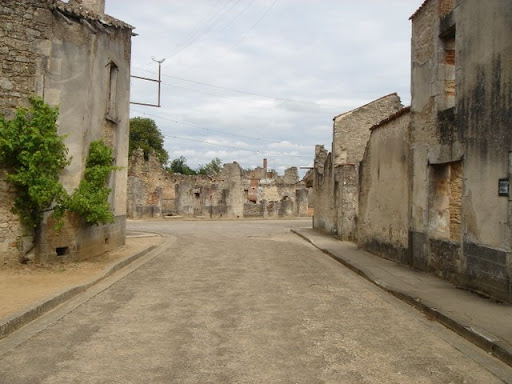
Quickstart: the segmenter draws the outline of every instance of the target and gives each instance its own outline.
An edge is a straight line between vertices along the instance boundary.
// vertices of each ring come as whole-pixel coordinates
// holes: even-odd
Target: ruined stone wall
[[[322,166],[318,166],[319,161],[315,161],[316,176],[315,193],[315,214],[314,225],[330,233],[336,234],[343,240],[357,240],[358,192],[358,181],[359,163],[362,159],[367,142],[370,136],[370,128],[401,108],[400,97],[395,93],[378,99],[358,108],[335,117],[333,127],[332,157],[324,164],[324,174],[322,174]],[[328,174],[325,170],[329,170]]]
[[[334,117],[333,134],[333,142],[334,166],[350,163],[355,165],[362,159],[366,145],[370,135],[369,128],[375,125],[390,115],[396,112],[402,107],[400,99],[398,95],[394,93],[375,100],[370,103],[348,112]]]
[[[150,154],[147,161],[144,158],[144,153],[142,148],[134,151],[130,157],[129,166],[129,176],[127,190],[127,214],[129,218],[146,218],[159,217],[163,215],[176,215],[175,202],[176,197],[175,188],[178,183],[184,178],[180,175],[172,175],[165,171],[157,158],[154,154]]]
[[[373,128],[360,168],[359,215],[358,226],[358,245],[363,248],[373,253],[408,265],[409,194],[409,135],[410,119],[409,108],[404,108],[395,115],[392,119]]]
[[[313,227],[331,234],[337,234],[337,213],[334,190],[335,185],[333,169],[332,156],[322,145],[317,145],[315,148],[314,173],[313,178],[314,211],[313,222]]]
[[[69,220],[66,225],[77,225],[81,243],[75,247],[71,245],[74,239],[61,237],[60,243],[68,242],[61,256],[69,258],[80,258],[94,255],[124,242],[124,226],[126,207],[127,153],[128,143],[129,85],[131,37],[131,27],[108,16],[88,13],[83,9],[58,1],[23,0],[15,2],[4,1],[0,5],[0,113],[8,118],[12,117],[15,109],[21,106],[28,106],[29,95],[41,96],[47,104],[59,106],[58,132],[65,137],[65,143],[69,150],[71,162],[60,177],[64,187],[70,193],[78,186],[83,174],[90,141],[103,138],[113,147],[116,165],[122,169],[113,173],[110,182],[112,193],[110,198],[117,224],[103,228],[110,238],[109,242],[93,228],[75,220]],[[39,262],[45,262],[53,257],[58,251],[51,245],[54,239],[39,237],[36,258]],[[18,242],[18,248],[26,248],[20,240],[21,228],[11,221],[12,229],[6,236],[0,229],[0,238],[5,238],[8,245]],[[41,236],[54,236],[48,213],[42,223]],[[111,62],[116,66],[115,92],[108,92],[113,83],[111,79]],[[89,252],[88,243],[103,244],[94,246],[95,252]],[[12,205],[13,194],[5,204]],[[109,99],[109,94],[115,94],[115,99]],[[18,239],[12,238],[17,233]]]

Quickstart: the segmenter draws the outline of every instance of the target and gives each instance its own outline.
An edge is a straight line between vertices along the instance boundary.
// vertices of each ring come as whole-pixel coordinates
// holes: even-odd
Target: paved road
[[[349,271],[290,232],[290,227],[309,225],[304,221],[246,221],[232,222],[152,221],[128,223],[133,230],[146,230],[169,234],[177,238],[173,246],[116,282],[91,294],[72,310],[65,311],[55,322],[40,319],[40,332],[30,336],[25,329],[18,331],[16,337],[27,333],[26,340],[10,351],[0,342],[0,383],[305,383],[482,383],[489,384],[502,382],[484,367],[489,358],[484,353],[408,306]]]

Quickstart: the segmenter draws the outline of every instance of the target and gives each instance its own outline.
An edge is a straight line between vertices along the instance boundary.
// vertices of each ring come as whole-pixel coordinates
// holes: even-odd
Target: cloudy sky
[[[184,155],[189,166],[196,168],[218,156],[224,163],[236,161],[245,169],[262,165],[262,158],[267,158],[269,166],[282,174],[286,167],[312,165],[315,144],[323,144],[330,149],[333,117],[392,92],[398,92],[405,106],[410,102],[410,15],[421,5],[422,0],[108,0],[105,12],[136,27],[137,36],[132,39],[132,75],[156,78],[158,65],[153,60],[162,60],[162,82],[161,109],[131,104],[131,115],[153,118],[165,137],[165,147],[173,159]],[[156,83],[132,79],[131,101],[146,103],[157,103]]]

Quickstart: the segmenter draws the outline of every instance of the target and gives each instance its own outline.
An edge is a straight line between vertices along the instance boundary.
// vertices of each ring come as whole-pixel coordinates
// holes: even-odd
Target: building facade
[[[362,128],[367,131],[364,156],[354,161],[353,167],[359,170],[353,178],[360,181],[349,193],[358,195],[358,203],[348,203],[344,193],[350,183],[335,184],[345,179],[339,175],[345,161],[350,161],[349,150],[358,151],[359,143],[344,145],[334,129],[333,155],[317,147],[315,166],[315,227],[339,235],[343,239],[356,240],[361,247],[387,258],[430,272],[467,288],[483,292],[507,301],[512,301],[512,197],[509,189],[512,175],[512,11],[508,0],[426,0],[412,16],[411,77],[411,106],[391,115],[370,129],[362,123],[349,128],[357,136]],[[344,215],[355,215],[355,236],[346,237],[340,218]],[[320,158],[327,159],[320,168]]]
[[[116,222],[112,225],[88,226],[79,218],[68,215],[62,232],[56,232],[48,213],[36,240],[22,228],[16,216],[10,214],[15,191],[4,181],[0,181],[0,251],[5,261],[10,262],[21,257],[36,243],[35,254],[36,260],[43,263],[61,258],[79,259],[101,253],[106,250],[124,243],[125,234],[129,112],[131,37],[133,27],[104,14],[105,0],[73,0],[68,3],[57,0],[22,0],[18,1],[0,0],[0,7],[0,113],[9,118],[17,108],[29,106],[29,97],[35,95],[43,98],[46,103],[59,107],[58,127],[68,149],[71,162],[60,177],[68,194],[77,188],[83,176],[90,143],[101,138],[112,147],[115,159],[114,164],[120,168],[111,175],[109,186],[112,190],[110,201]]]

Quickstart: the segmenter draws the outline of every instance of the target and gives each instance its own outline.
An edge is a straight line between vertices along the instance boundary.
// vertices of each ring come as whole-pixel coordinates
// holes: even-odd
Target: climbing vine
[[[0,163],[6,172],[6,180],[14,185],[17,191],[13,211],[19,215],[21,221],[27,228],[35,230],[39,228],[45,211],[53,210],[52,216],[56,219],[57,230],[63,225],[62,218],[67,210],[79,214],[89,224],[111,223],[115,220],[108,201],[111,190],[107,187],[108,178],[111,171],[119,168],[112,166],[112,150],[101,140],[91,143],[84,176],[79,186],[71,196],[67,194],[59,178],[61,173],[70,162],[68,150],[63,141],[64,137],[58,135],[57,124],[58,108],[48,106],[39,97],[30,98],[31,108],[19,108],[13,119],[7,120],[0,115]]]
[[[0,115],[0,162],[6,171],[6,179],[15,186],[17,193],[13,211],[18,214],[22,223],[28,228],[37,229],[41,222],[43,212],[50,208],[53,203],[57,204],[57,215],[63,215],[62,206],[67,199],[67,195],[59,179],[60,173],[70,163],[67,155],[68,151],[63,141],[63,137],[58,135],[56,122],[58,115],[58,109],[47,105],[39,98],[34,97],[30,99],[31,108],[19,108],[14,118],[8,121]]]
[[[107,185],[110,172],[119,168],[112,166],[112,149],[100,140],[91,143],[84,176],[80,183],[79,187],[75,190],[70,199],[68,204],[69,210],[81,215],[88,224],[96,224],[100,223],[105,224],[114,222],[114,217],[108,199],[111,190]]]

